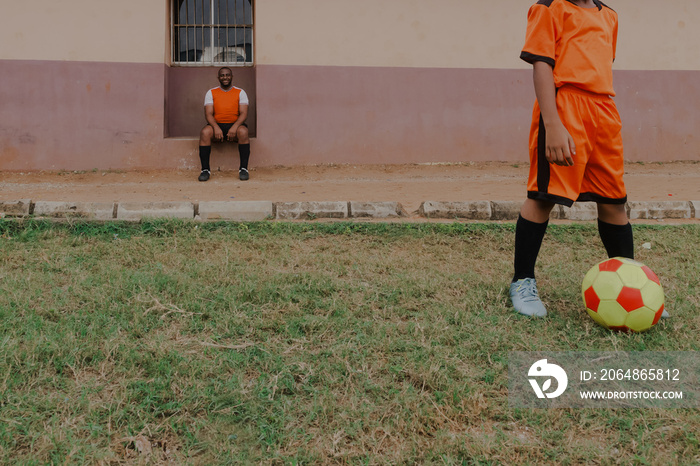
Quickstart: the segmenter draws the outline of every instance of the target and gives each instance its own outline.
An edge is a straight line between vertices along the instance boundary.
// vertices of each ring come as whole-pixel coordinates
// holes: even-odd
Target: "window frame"
[[[215,23],[215,3],[221,0],[195,0],[195,6],[198,1],[202,3],[202,7],[209,3],[209,23],[180,23],[176,21],[179,15],[179,6],[180,0],[170,0],[170,62],[172,66],[187,67],[206,67],[217,66],[240,67],[253,67],[255,63],[254,33],[255,29],[255,0],[248,0],[250,4],[250,24]],[[202,58],[206,55],[204,51],[206,50],[204,36],[205,31],[209,29],[209,37],[210,44],[215,44],[215,35],[223,29],[241,29],[244,34],[250,33],[250,42],[244,42],[244,51],[246,55],[243,61],[232,61],[216,60],[216,57],[222,53],[227,53],[226,48],[241,48],[237,46],[216,47],[211,45],[211,59],[197,61],[197,57],[193,60],[189,60],[189,55],[186,60],[181,60],[181,53],[178,41],[179,34],[175,31],[183,27],[187,29],[191,28],[195,30],[195,36],[197,30],[202,30]],[[250,60],[247,56],[248,51],[246,45],[250,45]],[[197,54],[196,37],[193,51]],[[202,19],[204,19],[204,9],[202,9]],[[188,31],[184,36],[189,37]],[[190,48],[185,53],[189,54]]]

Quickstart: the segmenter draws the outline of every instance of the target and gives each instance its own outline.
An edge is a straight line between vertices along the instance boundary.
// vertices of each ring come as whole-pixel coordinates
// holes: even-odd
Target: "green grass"
[[[30,221],[0,221],[0,464],[160,464],[320,464],[530,464],[554,462],[562,464],[687,464],[700,459],[700,417],[695,409],[598,409],[517,410],[507,407],[508,351],[642,351],[699,350],[700,226],[635,226],[636,244],[651,243],[652,249],[637,248],[637,257],[661,276],[673,318],[640,335],[612,333],[595,325],[582,309],[579,284],[588,268],[605,257],[593,225],[551,225],[538,263],[538,282],[551,316],[542,320],[521,319],[511,311],[506,291],[512,268],[513,228],[512,224],[244,223],[149,222],[140,224],[58,223]]]

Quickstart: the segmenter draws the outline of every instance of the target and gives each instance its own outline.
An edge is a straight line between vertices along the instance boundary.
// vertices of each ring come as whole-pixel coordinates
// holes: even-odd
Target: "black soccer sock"
[[[599,234],[609,258],[616,257],[622,257],[634,259],[634,245],[632,227],[630,223],[623,225],[617,225],[604,222],[598,218],[598,226]]]
[[[516,225],[515,250],[514,267],[515,271],[513,279],[514,282],[524,278],[535,278],[535,264],[547,229],[548,221],[541,223],[532,222],[519,216]]]
[[[245,168],[247,171],[250,154],[250,143],[246,144],[239,144],[238,147],[240,159],[240,168]]]
[[[202,170],[210,170],[210,164],[211,146],[199,146],[199,154]]]

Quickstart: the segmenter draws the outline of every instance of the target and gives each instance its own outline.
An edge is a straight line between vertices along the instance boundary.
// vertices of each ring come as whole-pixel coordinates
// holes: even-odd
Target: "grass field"
[[[513,224],[237,223],[149,222],[138,224],[47,223],[36,221],[0,221],[0,463],[5,464],[329,464],[687,464],[700,462],[700,414],[694,409],[577,409],[519,410],[508,408],[507,352],[544,350],[697,351],[699,347],[700,226],[635,226],[637,257],[661,276],[672,318],[643,334],[615,334],[595,325],[582,309],[579,286],[586,270],[605,257],[593,224],[551,225],[538,264],[540,291],[551,312],[545,320],[528,320],[512,313],[506,293],[512,266]]]

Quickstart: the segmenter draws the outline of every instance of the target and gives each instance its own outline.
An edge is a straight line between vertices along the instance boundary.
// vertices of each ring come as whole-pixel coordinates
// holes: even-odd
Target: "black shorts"
[[[224,139],[226,136],[235,123],[217,123],[221,129],[224,135]],[[247,128],[248,126],[244,121],[241,125],[241,126],[245,126]]]

